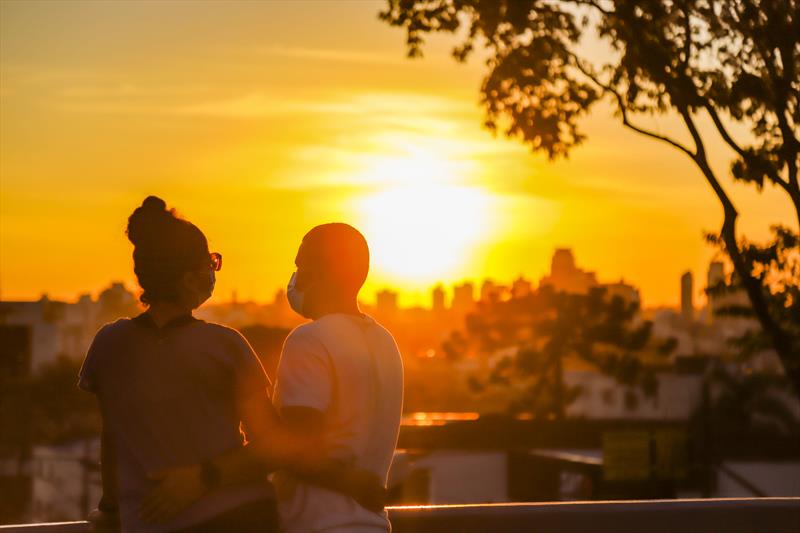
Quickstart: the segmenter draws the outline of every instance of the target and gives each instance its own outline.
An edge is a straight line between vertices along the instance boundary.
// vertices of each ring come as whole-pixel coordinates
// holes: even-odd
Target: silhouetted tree
[[[523,298],[480,303],[477,311],[467,316],[465,332],[452,334],[445,348],[449,354],[476,351],[484,357],[508,348],[514,349],[513,355],[500,359],[485,379],[472,378],[471,386],[478,391],[488,384],[505,385],[514,388],[523,387],[522,394],[511,402],[509,409],[513,412],[534,412],[537,416],[563,418],[566,407],[582,393],[579,388],[566,386],[563,378],[565,361],[571,358],[588,363],[598,371],[613,378],[624,387],[626,405],[633,408],[637,397],[633,390],[640,389],[649,397],[657,391],[657,381],[651,365],[644,362],[648,356],[658,359],[672,351],[675,342],[667,341],[656,344],[651,338],[651,322],[638,319],[638,303],[625,301],[619,297],[610,298],[602,288],[594,288],[586,295],[556,292],[550,287],[544,287]]]
[[[785,376],[779,375],[767,365],[754,365],[754,358],[762,354],[772,346],[762,329],[748,329],[730,342],[738,349],[738,365],[717,365],[707,376],[718,391],[710,406],[716,425],[724,427],[729,431],[733,428],[744,430],[767,424],[783,432],[800,432],[799,422],[793,411],[792,403],[786,393],[792,389]],[[769,292],[772,314],[782,327],[794,337],[800,337],[800,250],[798,246],[800,239],[797,234],[784,227],[774,226],[772,230],[774,237],[770,242],[762,245],[742,240],[739,245],[749,270]],[[739,318],[752,319],[754,314],[751,306],[741,304],[737,296],[743,289],[740,279],[734,274],[730,279],[724,279],[716,286],[707,288],[708,296],[722,302],[715,308],[715,316],[721,319]],[[710,235],[709,240],[713,245],[724,246],[718,236]]]
[[[101,292],[98,298],[98,312],[97,317],[98,327],[123,317],[134,317],[142,312],[143,308],[138,301],[135,296],[126,289],[123,284],[116,282]]]
[[[668,144],[691,159],[715,194],[725,214],[718,237],[731,260],[759,322],[782,361],[796,391],[800,394],[800,338],[782,325],[769,301],[771,294],[752,271],[737,240],[736,225],[738,211],[708,159],[705,137],[698,127],[698,121],[707,116],[719,136],[737,155],[730,168],[734,178],[762,187],[767,181],[787,193],[800,221],[800,188],[798,181],[800,105],[800,3],[796,0],[727,1],[693,0],[388,0],[388,8],[379,15],[388,24],[406,29],[409,56],[420,56],[425,34],[435,32],[457,33],[464,36],[452,53],[457,60],[465,61],[479,40],[488,53],[487,72],[480,92],[488,129],[521,139],[534,151],[546,153],[550,159],[565,155],[584,140],[578,123],[603,98],[611,99],[622,125],[642,135]],[[692,140],[689,144],[637,124],[637,115],[674,115],[680,118]],[[584,54],[586,37],[595,38],[609,47],[608,54]],[[750,130],[746,140],[734,139],[730,126],[735,124]]]
[[[44,365],[29,379],[27,397],[30,403],[30,417],[32,441],[39,444],[59,443],[100,436],[100,422],[95,397],[77,388],[76,383],[81,361],[60,355],[55,361]]]

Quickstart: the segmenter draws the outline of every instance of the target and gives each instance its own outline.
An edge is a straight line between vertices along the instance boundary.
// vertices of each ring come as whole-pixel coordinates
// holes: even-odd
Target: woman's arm
[[[98,508],[105,513],[118,513],[118,483],[117,460],[116,445],[113,434],[104,420],[101,436],[101,443],[100,462],[102,481],[102,495],[99,503]]]
[[[91,512],[88,518],[96,531],[112,531],[118,529],[119,525],[118,486],[117,457],[115,440],[104,411],[100,408],[102,423],[101,438],[100,463],[102,487],[102,495],[96,510]]]

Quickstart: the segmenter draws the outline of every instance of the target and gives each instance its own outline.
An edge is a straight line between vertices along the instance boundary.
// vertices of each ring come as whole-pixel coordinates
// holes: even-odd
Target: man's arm
[[[362,506],[377,513],[384,509],[386,497],[386,491],[382,481],[378,476],[371,472],[340,461],[329,460],[321,465],[303,471],[299,469],[292,469],[294,473],[309,483],[338,492],[342,493],[354,499]],[[310,407],[300,406],[287,406],[280,409],[281,418],[290,430],[303,437],[309,442],[322,442],[323,436],[324,414],[318,410]]]
[[[231,450],[203,464],[178,468],[151,476],[161,484],[146,497],[142,507],[142,519],[153,522],[164,521],[201,497],[207,491],[219,486],[240,484],[263,479],[269,471],[279,468],[288,469],[310,481],[349,495],[368,508],[378,510],[382,508],[384,489],[378,476],[329,459],[322,433],[323,412],[330,396],[331,378],[322,351],[309,339],[292,334],[285,343],[278,372],[278,389],[283,380],[284,401],[277,402],[289,418],[285,422],[269,400],[268,380],[255,354],[243,338],[243,356],[237,367],[237,406],[242,426],[247,437],[247,445]],[[295,405],[308,407],[286,407]]]
[[[287,406],[281,408],[280,414],[282,419],[286,425],[291,430],[303,435],[314,435],[321,436],[323,427],[324,415],[321,411],[310,407],[300,406]]]
[[[241,406],[245,431],[248,438],[247,445],[222,454],[204,464],[177,468],[150,476],[160,484],[144,499],[140,516],[147,522],[164,522],[200,498],[209,490],[223,486],[238,485],[265,479],[268,472],[281,468],[288,469],[309,482],[350,496],[364,507],[377,512],[384,508],[385,490],[380,479],[372,473],[340,462],[327,459],[321,436],[323,414],[316,409],[304,407],[288,407],[281,410],[288,419],[282,421],[272,404],[265,400],[252,399]]]

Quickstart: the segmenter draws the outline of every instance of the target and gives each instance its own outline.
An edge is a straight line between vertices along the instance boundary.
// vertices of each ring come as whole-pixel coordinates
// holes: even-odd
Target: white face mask
[[[287,297],[290,307],[301,316],[306,317],[303,311],[304,295],[303,291],[296,289],[296,282],[297,272],[293,273],[287,286]]]

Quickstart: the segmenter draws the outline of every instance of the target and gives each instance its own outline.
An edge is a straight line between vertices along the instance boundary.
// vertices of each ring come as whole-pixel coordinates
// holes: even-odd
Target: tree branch
[[[725,142],[739,155],[744,158],[747,156],[746,152],[737,144],[729,134],[717,112],[710,103],[706,102],[704,106],[709,115],[717,128],[718,131]]]
[[[706,153],[703,141],[687,107],[679,107],[679,112],[684,120],[684,122],[692,137],[696,150],[695,158],[701,158],[705,160],[706,156]]]
[[[592,0],[568,0],[567,4],[569,3],[591,7],[596,9],[605,15],[609,15],[613,13],[613,12],[606,9],[601,6],[599,2]]]
[[[568,52],[577,67],[582,73],[605,92],[612,94],[616,99],[621,116],[623,125],[636,132],[646,136],[666,143],[680,150],[693,159],[697,156],[688,148],[679,142],[673,139],[642,128],[632,123],[629,118],[627,113],[625,101],[622,95],[615,89],[609,85],[604,83],[595,75],[588,71],[581,63],[579,58],[574,53]]]
[[[790,197],[797,213],[799,228],[800,226],[800,190],[797,185],[797,166],[789,164],[789,181],[783,180],[772,165],[766,165],[765,171],[770,180],[775,184],[781,187]],[[735,141],[729,134],[716,110],[707,101],[704,106],[716,127],[721,137],[746,163],[752,159],[751,155],[739,145]],[[794,174],[794,182],[791,180]]]

